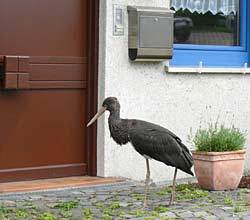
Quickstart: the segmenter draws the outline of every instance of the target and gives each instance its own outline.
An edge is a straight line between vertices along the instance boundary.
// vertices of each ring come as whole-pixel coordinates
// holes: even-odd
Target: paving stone
[[[105,186],[101,187],[83,188],[63,190],[42,192],[16,194],[0,196],[0,206],[13,210],[22,209],[28,210],[33,213],[32,217],[28,217],[27,219],[37,219],[34,217],[37,213],[52,212],[59,219],[63,219],[61,214],[62,210],[54,208],[56,204],[66,202],[66,207],[68,203],[70,212],[64,212],[65,217],[75,220],[83,219],[83,209],[90,208],[92,217],[96,220],[103,219],[104,209],[98,208],[98,204],[103,204],[107,208],[116,201],[119,203],[119,207],[111,209],[107,212],[112,212],[113,219],[118,220],[123,219],[117,214],[122,212],[126,219],[145,219],[156,207],[168,205],[169,195],[159,196],[156,192],[163,188],[159,186],[150,187],[148,198],[148,206],[147,213],[142,217],[131,215],[130,212],[137,210],[143,211],[143,198],[138,200],[131,194],[138,194],[143,197],[144,193],[144,186],[139,184],[133,184],[127,185],[125,184],[121,186],[109,187]],[[195,220],[196,219],[210,220],[225,219],[237,219],[250,220],[250,209],[243,212],[235,213],[233,206],[225,206],[224,201],[225,195],[236,201],[242,200],[250,195],[250,190],[241,190],[221,192],[210,192],[208,197],[182,201],[177,201],[163,213],[159,213],[160,217],[166,217],[170,219],[178,218]],[[70,201],[78,201],[78,206],[74,208],[70,209]],[[13,219],[13,216],[8,219]]]
[[[125,214],[124,216],[123,214],[123,218],[127,219],[131,219],[135,217],[134,216],[129,214]]]
[[[57,204],[58,206],[58,202],[53,202],[55,203],[49,203],[45,204],[48,206],[46,207],[52,208],[56,207]]]
[[[34,204],[37,208],[38,209],[42,211],[46,211],[48,208],[45,202],[44,202],[40,200],[35,202],[34,203]]]
[[[40,200],[44,198],[43,196],[36,195],[32,195],[28,197],[32,200]]]
[[[78,220],[83,219],[83,213],[81,209],[73,209],[72,212],[72,220]]]
[[[160,213],[160,216],[170,218],[176,218],[177,217],[175,213],[171,212],[163,212],[165,213]]]
[[[221,207],[221,209],[225,211],[229,211],[233,210],[233,207]]]
[[[230,215],[223,210],[223,209],[216,207],[215,207],[211,209],[211,212],[218,217],[222,217]]]
[[[194,217],[194,213],[190,211],[186,211],[184,212],[179,213],[176,215],[180,216],[180,217],[185,219]]]
[[[221,219],[226,220],[235,220],[240,218],[237,218],[237,216],[234,217],[232,216],[228,217],[224,217]]]
[[[141,217],[137,218],[132,218],[129,220],[145,220],[145,218],[144,217]],[[154,220],[159,220],[157,219],[156,219]]]
[[[200,218],[210,215],[210,214],[204,211],[200,211],[198,212],[194,212],[194,216]]]
[[[15,201],[7,200],[8,201],[3,201],[3,206],[8,208],[11,207],[15,207],[16,206],[16,202]]]
[[[106,195],[98,195],[97,197],[96,195],[96,200],[100,201],[104,201],[109,199],[113,197],[112,196]]]
[[[129,204],[131,203],[125,202],[120,202],[119,205],[124,208],[125,208],[131,205]]]
[[[87,206],[91,206],[93,204],[89,201],[80,201],[79,204],[80,205],[84,207]]]
[[[244,216],[243,215],[242,220],[250,220],[250,214],[246,216]]]
[[[207,215],[209,216],[205,216],[201,219],[208,220],[215,220],[219,219],[219,217],[212,215]]]
[[[85,194],[84,193],[79,191],[73,191],[72,194],[73,195],[77,196],[81,196]]]
[[[55,203],[59,200],[58,199],[57,197],[47,197],[42,200],[45,201],[48,203]],[[64,201],[61,199],[60,197],[60,201]]]

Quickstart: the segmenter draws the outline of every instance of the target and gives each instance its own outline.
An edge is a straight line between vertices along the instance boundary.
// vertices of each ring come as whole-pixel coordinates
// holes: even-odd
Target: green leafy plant
[[[144,199],[144,195],[137,193],[132,193],[131,196],[136,200],[143,200]]]
[[[132,215],[133,215],[138,218],[143,217],[147,212],[144,210],[134,210],[130,212],[128,212]]]
[[[104,220],[112,220],[113,218],[108,214],[104,214],[102,218]]]
[[[155,212],[162,213],[169,211],[169,209],[167,207],[160,205],[154,208],[154,210]]]
[[[25,210],[20,209],[16,211],[16,215],[17,219],[27,219],[28,215],[28,212]]]
[[[241,206],[237,205],[235,206],[233,211],[236,213],[243,212],[244,210],[245,209]]]
[[[121,208],[120,207],[120,206],[119,202],[113,202],[109,205],[109,209],[113,210]]]
[[[56,220],[56,217],[52,214],[48,212],[43,213],[40,217],[39,220]]]
[[[165,187],[156,192],[157,195],[163,196],[171,193],[171,191],[172,191],[170,187]]]
[[[218,122],[214,124],[209,124],[209,127],[206,129],[198,129],[193,139],[193,141],[195,145],[197,151],[210,152],[215,152],[232,151],[244,149],[243,148],[246,140],[245,135],[245,133],[240,131],[239,129],[234,127],[235,126],[227,127],[223,125],[218,126]]]
[[[84,220],[92,220],[93,219],[93,215],[91,209],[89,208],[85,208],[83,211],[84,216]]]
[[[64,211],[70,211],[72,209],[77,207],[78,203],[78,201],[68,201],[66,202],[60,203],[54,206],[54,208],[57,208]]]
[[[0,205],[0,219],[3,220],[1,219],[5,220],[9,220],[9,214],[13,213],[14,211],[12,209],[6,208]]]
[[[224,200],[224,204],[229,205],[233,205],[233,201],[231,197],[225,197]]]
[[[189,184],[180,184],[176,186],[176,191],[178,192],[176,196],[177,200],[190,200],[205,197],[207,197],[209,194],[207,190],[203,190],[194,186],[195,185]]]
[[[177,194],[176,196],[177,200],[190,200],[203,197],[207,197],[209,194],[207,190],[203,190],[199,188],[198,188],[192,184],[178,184],[180,185],[176,185],[176,190]],[[170,194],[172,190],[171,187],[165,187],[161,189],[159,189],[161,190],[155,193],[160,196]],[[156,211],[160,212],[160,209]]]
[[[144,219],[147,220],[152,220],[159,219],[160,218],[160,214],[156,211],[152,211],[148,214],[150,215]]]

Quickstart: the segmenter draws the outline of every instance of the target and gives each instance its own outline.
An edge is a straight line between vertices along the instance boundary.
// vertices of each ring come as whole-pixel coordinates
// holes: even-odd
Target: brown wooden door
[[[89,43],[90,37],[89,30],[89,1],[84,0],[0,0],[0,52],[4,68],[3,88],[0,92],[0,181],[7,181],[65,176],[82,175],[87,174],[87,163],[88,159],[86,127],[85,126],[87,114],[88,84]]]

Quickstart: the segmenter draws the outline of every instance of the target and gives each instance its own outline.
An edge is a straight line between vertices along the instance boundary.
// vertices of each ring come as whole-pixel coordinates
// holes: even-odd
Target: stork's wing
[[[181,141],[182,140],[170,131],[160,126],[147,122],[138,120],[134,120],[129,130],[129,138],[131,142],[134,147],[141,155],[145,155],[159,161],[171,166],[176,167],[192,175],[194,174],[190,170],[193,164],[192,157],[188,149]]]

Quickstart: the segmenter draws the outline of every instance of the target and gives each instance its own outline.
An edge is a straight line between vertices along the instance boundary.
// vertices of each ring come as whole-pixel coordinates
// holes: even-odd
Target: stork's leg
[[[147,199],[149,187],[150,177],[150,172],[149,163],[149,159],[146,159],[146,166],[147,170],[145,184],[145,191],[144,204],[144,208],[148,207],[147,206]]]
[[[172,190],[170,199],[169,203],[169,207],[175,199],[175,187],[177,172],[177,168],[175,168],[174,176],[173,181]]]

